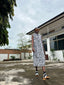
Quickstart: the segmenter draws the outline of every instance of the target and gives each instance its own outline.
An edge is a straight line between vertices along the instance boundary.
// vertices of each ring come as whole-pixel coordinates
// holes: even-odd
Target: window
[[[48,35],[46,34],[48,33],[44,33],[44,34],[41,35],[43,36]]]
[[[47,51],[47,41],[45,40],[42,41],[45,51]]]
[[[42,34],[42,36],[44,36],[54,32],[56,30],[51,30],[51,32],[50,30],[48,34],[47,32]]]
[[[51,41],[50,44],[50,48],[51,46],[50,50],[51,49],[57,50],[58,48],[57,44],[58,45],[57,41]]]
[[[52,30],[48,33],[52,33],[56,30]]]
[[[63,51],[64,47],[64,39],[62,40],[58,40],[58,49],[61,50],[62,49]]]
[[[61,35],[60,35],[50,38],[50,49],[59,50],[64,50],[64,34],[63,34]]]
[[[53,41],[51,40],[56,40],[58,38],[55,36],[53,37],[51,37],[50,40]]]
[[[64,38],[64,34],[57,36],[57,39],[61,39]]]

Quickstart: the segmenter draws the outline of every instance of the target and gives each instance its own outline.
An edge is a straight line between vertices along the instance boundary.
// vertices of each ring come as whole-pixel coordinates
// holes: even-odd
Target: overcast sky
[[[17,48],[17,43],[19,42],[17,42],[19,37],[18,36],[19,33],[26,33],[30,31],[36,27],[42,24],[52,18],[56,16],[64,11],[64,0],[17,0],[17,7],[13,8],[16,9],[14,11],[15,15],[12,22],[10,19],[11,28],[9,30],[8,28],[9,36],[9,45],[8,46],[0,47],[1,48],[11,47],[12,48]],[[29,36],[25,36],[28,38],[29,38]]]

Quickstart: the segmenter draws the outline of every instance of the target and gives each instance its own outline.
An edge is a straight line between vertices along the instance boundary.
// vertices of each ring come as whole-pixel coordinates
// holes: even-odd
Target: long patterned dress
[[[33,52],[33,65],[36,66],[45,66],[45,56],[43,48],[43,44],[41,38],[41,34],[37,33],[39,34],[36,33],[31,34],[33,35],[34,43],[33,48],[34,46],[35,52]]]

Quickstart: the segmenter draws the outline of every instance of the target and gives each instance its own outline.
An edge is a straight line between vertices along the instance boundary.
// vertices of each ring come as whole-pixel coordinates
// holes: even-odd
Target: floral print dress
[[[36,33],[31,34],[33,35],[34,42],[33,46],[35,50],[35,52],[33,52],[33,63],[34,61],[33,65],[36,66],[45,66],[45,56],[43,48],[43,44],[41,38],[41,34],[37,33],[39,34]]]

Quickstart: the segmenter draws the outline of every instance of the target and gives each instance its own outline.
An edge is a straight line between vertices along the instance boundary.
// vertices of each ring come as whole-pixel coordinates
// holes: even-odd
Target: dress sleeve
[[[34,33],[32,35],[34,38]]]
[[[32,35],[33,37],[33,34]]]

